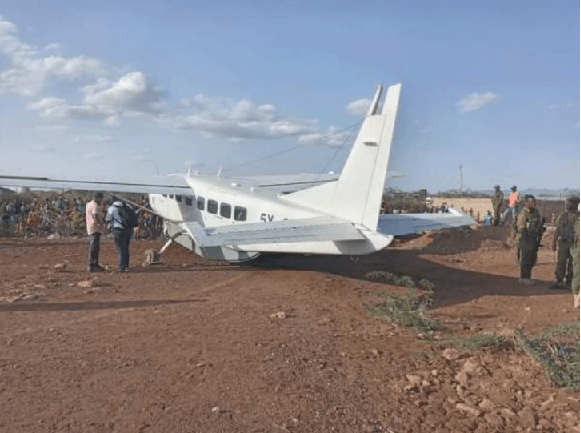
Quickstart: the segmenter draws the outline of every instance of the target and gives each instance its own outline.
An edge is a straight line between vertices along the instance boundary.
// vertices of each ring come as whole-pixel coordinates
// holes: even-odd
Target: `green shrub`
[[[504,337],[493,334],[477,334],[469,336],[453,336],[449,335],[443,338],[442,343],[452,346],[458,349],[470,351],[479,350],[485,347],[490,347],[499,348],[510,345],[510,340]]]
[[[543,332],[536,336],[529,338],[519,329],[515,329],[515,337],[516,345],[525,352],[542,365],[548,378],[557,386],[570,388],[578,392],[580,389],[580,356],[579,323],[575,324],[562,324]],[[577,334],[575,340],[570,343],[559,341],[559,337],[565,336],[570,337],[575,329],[575,325]]]

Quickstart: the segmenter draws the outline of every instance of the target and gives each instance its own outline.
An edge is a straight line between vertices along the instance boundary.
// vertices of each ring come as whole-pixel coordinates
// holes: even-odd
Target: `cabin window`
[[[206,209],[205,208],[205,198],[200,196],[198,196],[197,201],[197,209],[202,210]]]
[[[237,206],[235,206],[234,211],[234,220],[239,221],[246,221],[246,214],[247,212],[245,207]]]
[[[192,206],[193,198],[188,196],[186,197],[185,198],[185,202],[186,206]]]
[[[218,202],[214,200],[209,199],[207,205],[207,211],[212,214],[217,214],[218,212]]]
[[[221,203],[220,208],[220,215],[225,218],[228,218],[228,220],[231,216],[231,212],[232,208],[230,204],[226,203]]]
[[[169,198],[173,199],[175,197],[173,196],[175,195],[171,194],[170,193]]]
[[[179,204],[180,203],[182,202],[182,196],[180,195],[176,195],[176,200]]]
[[[167,194],[162,194],[162,197],[166,198],[167,196]]]

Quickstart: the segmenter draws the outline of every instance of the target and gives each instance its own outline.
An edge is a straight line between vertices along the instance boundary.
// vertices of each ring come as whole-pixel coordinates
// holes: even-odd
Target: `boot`
[[[535,281],[529,278],[521,278],[517,281],[519,281],[519,283],[529,285],[535,284]]]

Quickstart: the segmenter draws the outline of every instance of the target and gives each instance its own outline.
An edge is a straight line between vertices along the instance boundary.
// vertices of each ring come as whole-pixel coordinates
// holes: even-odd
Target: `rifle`
[[[537,241],[536,246],[537,244],[537,251],[542,245],[541,243],[543,235],[546,231],[547,230],[546,225],[546,218],[543,217],[542,220],[539,230],[537,234]]]

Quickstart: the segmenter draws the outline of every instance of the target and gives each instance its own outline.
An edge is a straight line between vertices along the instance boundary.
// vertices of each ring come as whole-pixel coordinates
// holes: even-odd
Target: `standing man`
[[[95,272],[103,270],[103,267],[99,265],[100,237],[102,233],[103,223],[100,208],[103,198],[103,194],[100,192],[96,192],[94,196],[93,200],[86,205],[85,212],[87,233],[89,237],[89,263],[88,270],[91,272]]]
[[[494,213],[494,226],[498,226],[500,221],[501,211],[503,205],[504,195],[499,185],[494,186],[495,192],[492,198],[492,201]]]
[[[573,272],[572,289],[574,296],[574,307],[577,308],[580,306],[580,239],[580,235],[581,231],[580,226],[580,217],[579,212],[577,212],[573,222],[574,230],[574,238],[572,244],[571,251],[571,255],[573,259]]]
[[[512,217],[514,221],[518,213],[520,204],[520,193],[517,189],[517,186],[513,186],[511,189],[511,193],[509,197],[509,209],[512,213]]]
[[[538,211],[535,207],[535,196],[526,194],[524,198],[524,206],[517,216],[516,227],[516,242],[520,267],[520,274],[519,283],[531,284],[535,283],[531,278],[532,269],[536,263],[539,244],[539,239],[542,234],[543,225],[541,217]]]
[[[555,224],[556,230],[552,245],[552,250],[556,252],[558,244],[558,257],[555,272],[555,282],[549,287],[552,289],[567,288],[571,287],[573,276],[573,257],[571,253],[573,245],[575,230],[574,224],[575,220],[579,218],[579,214],[578,209],[580,201],[578,197],[568,197],[566,204],[566,211],[561,213],[557,218]],[[565,284],[562,283],[565,278]]]
[[[507,217],[510,212],[512,215],[512,221],[514,221],[517,215],[519,210],[520,200],[520,193],[517,189],[517,186],[512,186],[511,189],[511,193],[509,197],[508,206],[502,216],[503,224]]]
[[[118,268],[119,272],[127,272],[129,268],[129,246],[132,234],[133,234],[133,227],[128,227],[126,222],[122,216],[123,211],[122,208],[127,205],[117,197],[113,197],[113,204],[108,209],[106,217],[106,222],[111,225],[113,235],[118,254]]]

